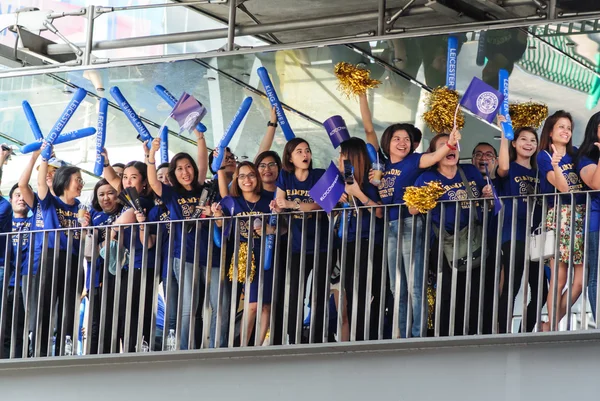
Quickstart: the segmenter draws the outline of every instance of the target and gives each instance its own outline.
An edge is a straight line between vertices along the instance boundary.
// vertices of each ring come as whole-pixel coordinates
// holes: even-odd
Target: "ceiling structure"
[[[412,122],[423,127],[427,138],[432,135],[422,125],[423,99],[434,86],[443,85],[445,63],[440,70],[438,56],[449,33],[457,32],[461,39],[457,87],[462,94],[474,75],[485,79],[500,66],[511,68],[511,100],[544,102],[553,110],[565,107],[574,113],[576,143],[591,113],[599,111],[600,65],[600,3],[593,1],[506,0],[500,1],[348,0],[315,1],[303,0],[246,0],[232,4],[219,0],[171,3],[165,8],[162,0],[132,1],[120,10],[121,0],[105,0],[106,8],[80,7],[85,1],[22,1],[41,9],[0,15],[0,30],[3,23],[13,32],[0,37],[0,86],[0,137],[15,146],[34,140],[20,105],[24,99],[31,103],[44,133],[48,132],[78,86],[88,90],[88,96],[65,131],[95,125],[97,99],[106,95],[110,102],[107,145],[111,162],[126,162],[143,156],[135,131],[107,93],[110,87],[118,86],[154,136],[165,122],[171,128],[170,154],[183,150],[193,154],[193,142],[187,133],[177,133],[176,124],[168,118],[170,109],[152,90],[159,83],[178,96],[186,90],[207,107],[208,147],[215,146],[244,97],[251,96],[255,102],[231,145],[238,157],[252,159],[265,131],[270,109],[255,69],[266,66],[296,134],[310,141],[318,166],[325,167],[336,156],[320,123],[336,113],[344,118],[352,135],[363,136],[358,103],[339,94],[333,68],[338,61],[364,64],[383,85],[368,94],[378,134],[393,122]],[[94,137],[57,146],[59,157],[90,172],[94,164]],[[468,115],[463,135],[463,158],[479,140],[493,142],[499,131],[494,127]],[[17,179],[29,156],[17,154],[3,177],[1,188],[4,194]],[[273,149],[281,151],[286,141],[278,132]],[[92,188],[95,178],[88,173],[86,188]],[[91,25],[85,14],[95,16]]]

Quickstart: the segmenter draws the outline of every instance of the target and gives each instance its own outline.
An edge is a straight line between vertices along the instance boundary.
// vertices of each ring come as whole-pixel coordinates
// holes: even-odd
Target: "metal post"
[[[549,0],[548,15],[548,19],[552,20],[556,19],[557,15],[557,9],[556,11],[557,4],[557,0]]]
[[[235,28],[236,16],[237,0],[229,0],[229,15],[228,19],[227,40],[227,51],[234,51]]]
[[[385,18],[386,4],[386,0],[379,0],[378,3],[378,18],[377,31],[377,35],[380,36],[384,35],[385,31]]]
[[[91,65],[91,52],[93,41],[94,22],[95,16],[95,6],[91,5],[88,6],[86,15],[87,17],[86,32],[86,36],[85,49],[83,55],[83,65]]]

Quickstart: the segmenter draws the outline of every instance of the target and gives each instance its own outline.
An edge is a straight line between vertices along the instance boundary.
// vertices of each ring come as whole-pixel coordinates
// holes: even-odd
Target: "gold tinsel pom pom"
[[[454,118],[456,110],[459,104],[459,95],[457,91],[449,89],[446,87],[437,87],[429,95],[426,100],[426,104],[428,111],[423,114],[423,120],[434,133],[450,133],[454,126]],[[464,117],[462,112],[459,108],[457,116],[457,127],[460,131],[464,126]]]
[[[240,242],[238,261],[238,271],[237,280],[241,283],[245,283],[246,279],[246,269],[248,257],[248,242]],[[254,253],[252,253],[251,260],[251,273],[250,271],[249,281],[252,282],[255,274],[255,270],[256,270]],[[228,276],[230,281],[233,281],[234,268],[234,264],[235,258],[232,258],[231,264],[229,269]]]
[[[531,102],[527,102],[525,103],[517,103],[509,105],[509,112],[512,122],[514,128],[529,127],[539,128],[543,122],[548,116],[548,107],[542,104]]]
[[[411,186],[406,188],[403,199],[408,207],[415,208],[421,213],[425,213],[434,208],[437,204],[439,197],[443,195],[445,191],[440,182],[436,181],[432,181],[421,187],[417,187]]]
[[[378,87],[381,82],[375,79],[370,79],[370,71],[345,62],[338,62],[334,68],[334,72],[339,81],[338,89],[345,95],[348,97],[353,97],[365,93],[369,89]]]

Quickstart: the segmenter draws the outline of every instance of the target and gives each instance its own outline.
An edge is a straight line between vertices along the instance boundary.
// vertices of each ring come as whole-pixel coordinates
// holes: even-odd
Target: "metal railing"
[[[7,244],[0,316],[0,351],[3,358],[34,357],[64,355],[68,335],[73,340],[73,354],[86,354],[168,350],[170,329],[175,333],[174,349],[190,349],[389,339],[393,338],[540,331],[542,319],[549,319],[552,330],[593,327],[587,305],[588,274],[593,270],[598,275],[600,264],[585,252],[581,269],[569,258],[566,289],[560,288],[557,280],[547,289],[546,261],[529,261],[530,232],[535,198],[542,216],[548,215],[550,198],[557,200],[557,207],[571,203],[571,220],[575,217],[576,194],[502,198],[504,207],[495,216],[489,200],[466,199],[438,203],[438,214],[416,215],[390,223],[390,208],[406,208],[402,205],[337,209],[329,215],[322,212],[278,213],[275,226],[269,227],[270,214],[58,230],[0,233],[0,243]],[[509,203],[515,211],[520,202],[526,202],[527,220],[522,221],[513,213],[509,248],[502,244],[502,231],[505,212]],[[565,289],[569,300],[574,294],[573,276],[583,271],[581,299],[576,309],[568,301],[562,326],[558,298]],[[270,246],[267,230],[276,232],[270,266],[265,271],[264,262]],[[87,313],[80,319],[80,305],[83,289],[87,287]],[[175,232],[193,241],[193,256],[184,240],[177,248]],[[523,245],[517,246],[517,226],[524,224],[526,235]],[[461,257],[461,231],[466,226],[467,256]],[[550,317],[545,306],[547,290],[553,295]],[[452,255],[445,252],[444,241],[452,234]],[[450,211],[465,207],[470,218],[461,222],[461,214]],[[159,299],[164,299],[164,318],[159,325]],[[49,248],[52,235],[58,245],[63,238],[63,249]],[[555,236],[555,258],[559,257],[560,234]],[[238,239],[254,231],[247,247]],[[439,230],[437,218],[443,227],[453,219],[452,230]],[[590,211],[592,194],[586,193],[586,207]],[[235,279],[245,267],[245,283]],[[383,219],[374,216],[377,208],[384,209]],[[556,227],[563,226],[561,213],[556,216]],[[558,277],[559,266],[550,266],[554,277]],[[570,225],[571,238],[575,238],[576,225]],[[594,245],[584,234],[586,249]],[[586,213],[584,227],[589,227],[590,213]],[[519,283],[505,277],[523,276]],[[293,224],[302,228],[298,239]],[[226,225],[233,225],[228,239]],[[590,300],[597,310],[599,299]],[[140,226],[148,235],[140,236]],[[395,269],[389,269],[388,256]],[[575,245],[570,241],[571,256]],[[106,243],[107,236],[116,238]]]

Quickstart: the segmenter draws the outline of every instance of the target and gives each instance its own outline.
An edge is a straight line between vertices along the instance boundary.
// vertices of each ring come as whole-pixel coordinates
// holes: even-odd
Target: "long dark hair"
[[[310,150],[310,144],[306,140],[297,137],[287,142],[284,148],[282,160],[283,168],[286,172],[292,173],[295,171],[295,167],[291,161],[291,156],[295,148],[302,143],[306,143]],[[312,153],[311,155],[311,159],[308,170],[312,170],[313,167],[312,162]]]
[[[232,196],[237,197],[243,196],[243,193],[240,187],[238,182],[239,172],[242,167],[247,167],[251,169],[252,173],[254,173],[256,177],[257,183],[254,193],[260,195],[263,189],[262,182],[260,175],[256,166],[252,162],[248,161],[244,161],[239,164],[238,165],[233,176],[233,180],[230,191]]]
[[[564,118],[568,119],[571,123],[571,133],[574,129],[574,124],[573,119],[570,113],[563,110],[559,110],[547,118],[543,126],[538,149],[541,151],[546,151],[552,153],[551,147],[552,141],[550,134],[554,128],[559,119]],[[575,151],[572,144],[572,135],[569,141],[566,146],[567,153],[571,156],[575,156]]]
[[[389,126],[385,129],[383,134],[381,138],[381,147],[385,155],[389,158],[390,154],[390,146],[393,135],[395,132],[403,130],[408,134],[410,141],[410,149],[409,154],[411,154],[414,150],[413,146],[414,138],[413,134],[415,129],[414,125],[406,123],[397,123]]]
[[[360,188],[365,181],[365,177],[368,177],[368,174],[370,166],[370,161],[366,145],[366,143],[360,138],[353,137],[340,143],[340,153],[348,159],[354,168],[354,178]]]
[[[539,145],[539,139],[536,130],[532,127],[521,127],[514,131],[514,138],[512,142],[516,142],[520,135],[525,132],[531,132],[535,137],[536,141]],[[512,162],[517,159],[517,154],[516,149],[513,145],[509,146],[509,160]],[[535,152],[530,158],[530,162],[533,169],[537,169],[537,155],[538,149],[536,148]]]
[[[600,111],[591,116],[588,122],[585,130],[584,137],[583,141],[578,151],[577,158],[579,162],[580,157],[585,157],[590,158],[593,162],[597,163],[600,158],[600,151],[595,144],[595,143],[599,142],[598,133],[599,128],[600,124]]]
[[[174,190],[178,193],[182,193],[186,192],[185,188],[179,183],[176,177],[175,173],[177,166],[177,162],[181,160],[188,160],[191,165],[193,169],[194,173],[193,179],[191,184],[192,190],[196,191],[200,191],[202,187],[201,186],[198,181],[199,170],[196,163],[193,159],[189,154],[184,152],[180,152],[173,156],[169,164],[168,173],[169,180]]]
[[[146,183],[143,188],[142,192],[138,195],[151,199],[154,199],[154,193],[148,184],[147,168],[146,164],[139,161],[131,161],[125,165],[124,170],[131,167],[135,168],[139,173],[142,178],[142,181]]]

